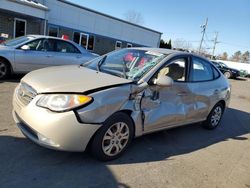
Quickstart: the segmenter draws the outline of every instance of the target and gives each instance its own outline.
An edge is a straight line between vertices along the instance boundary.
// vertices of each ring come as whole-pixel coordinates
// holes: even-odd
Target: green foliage
[[[161,38],[160,44],[160,48],[172,49],[171,39],[167,42],[166,42],[162,39]]]

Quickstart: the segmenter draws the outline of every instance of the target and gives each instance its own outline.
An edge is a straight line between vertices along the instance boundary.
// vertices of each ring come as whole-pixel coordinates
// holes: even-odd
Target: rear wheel
[[[134,131],[133,123],[130,117],[122,112],[119,112],[113,115],[104,122],[103,127],[100,128],[94,138],[91,145],[91,152],[93,156],[99,160],[103,161],[107,161],[115,159],[122,155],[122,154],[126,149],[132,140],[133,139]]]
[[[214,106],[214,107],[211,111],[203,125],[204,125],[205,128],[210,129],[215,129],[220,123],[224,110],[224,106],[220,103],[219,103]]]
[[[224,75],[228,80],[231,76],[231,73],[227,71],[227,72],[224,73]]]
[[[1,59],[0,60],[0,79],[4,79],[7,78],[10,72],[10,68],[8,64],[5,60]]]

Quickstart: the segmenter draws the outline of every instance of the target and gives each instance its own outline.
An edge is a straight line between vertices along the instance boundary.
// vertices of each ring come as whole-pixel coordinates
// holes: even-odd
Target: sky
[[[208,24],[205,37],[205,42],[203,46],[210,52],[212,52],[213,40],[216,32],[218,32],[218,43],[215,50],[215,54],[226,52],[230,55],[239,50],[243,52],[250,51],[250,0],[156,0],[152,1],[148,0],[125,0],[121,1],[117,0],[69,0],[69,1],[106,14],[123,19],[125,18],[125,13],[131,10],[138,12],[142,15],[144,21],[143,26],[162,32],[162,39],[175,41],[177,39],[183,39],[191,43],[193,48],[197,48],[202,35],[200,26],[205,23],[206,18],[208,18]]]

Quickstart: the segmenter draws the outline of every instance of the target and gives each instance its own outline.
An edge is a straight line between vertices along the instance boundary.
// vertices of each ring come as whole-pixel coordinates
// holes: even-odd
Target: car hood
[[[29,85],[34,89],[35,89],[37,93],[42,93],[71,92],[83,92],[100,88],[121,84],[131,83],[133,81],[122,78],[90,69],[79,66],[71,65],[69,66],[63,66],[51,67],[38,70],[31,72],[24,77],[21,81]]]
[[[233,68],[229,68],[229,70],[236,72],[239,72],[239,70]]]

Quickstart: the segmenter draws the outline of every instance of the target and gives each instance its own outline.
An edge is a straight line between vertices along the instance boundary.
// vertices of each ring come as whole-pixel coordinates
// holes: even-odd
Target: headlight
[[[87,96],[83,95],[67,94],[46,94],[48,95],[44,95],[36,102],[37,106],[50,109],[52,111],[61,112],[70,110],[89,103],[92,101],[92,97]]]

